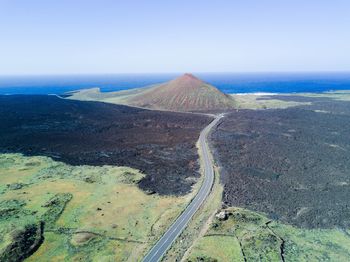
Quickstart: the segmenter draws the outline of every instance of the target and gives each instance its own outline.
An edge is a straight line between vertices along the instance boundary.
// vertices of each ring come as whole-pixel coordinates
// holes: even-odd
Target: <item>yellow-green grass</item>
[[[285,108],[297,106],[302,105],[310,105],[312,102],[306,102],[286,101],[277,99],[270,99],[274,95],[256,94],[246,94],[242,95],[233,94],[231,95],[236,102],[238,109],[264,109],[281,108]],[[337,91],[318,93],[306,93],[292,94],[294,96],[302,96],[314,98],[330,98],[335,100],[346,101],[350,101],[350,90],[341,90]],[[270,97],[268,99],[264,99],[265,95]],[[286,96],[291,95],[291,94],[283,94]]]
[[[350,90],[338,90],[340,91],[335,91],[319,93],[306,93],[298,94],[301,96],[316,98],[330,98],[335,100],[346,101],[350,101]]]
[[[48,209],[46,203],[58,194],[65,193],[72,193],[72,199],[68,202],[52,228],[45,227],[44,235],[45,239],[39,249],[27,261],[57,261],[78,259],[100,261],[104,260],[123,261],[130,258],[134,261],[140,257],[147,250],[188,203],[190,196],[180,197],[165,197],[157,195],[148,195],[137,187],[137,183],[144,175],[132,168],[105,166],[100,167],[84,166],[71,166],[58,162],[46,157],[26,157],[19,154],[1,154],[0,159],[0,202],[14,199],[25,202],[25,210],[34,211],[33,219],[40,220],[42,216]],[[0,221],[3,231],[12,224],[25,223],[27,218],[11,218]],[[17,183],[22,186],[16,188]]]
[[[239,109],[270,109],[277,108],[275,109],[281,108],[281,109],[285,108],[298,106],[301,105],[308,105],[311,103],[305,102],[285,101],[277,99],[268,99],[264,99],[264,95],[250,94],[238,95],[234,95],[234,94],[230,96],[232,96],[236,102],[238,110]]]
[[[86,101],[94,101],[110,103],[115,104],[127,104],[128,98],[146,90],[148,88],[138,88],[127,90],[112,92],[101,92],[99,88],[91,88],[89,89],[84,89],[75,91],[77,92],[72,92],[68,99]]]
[[[243,262],[244,258],[241,252],[240,244],[236,237],[230,236],[226,236],[204,236],[195,246],[191,253],[191,258],[188,259],[188,261],[200,261],[200,259],[213,258],[213,257],[219,261]]]
[[[297,228],[292,226],[279,223],[274,223],[270,225],[273,231],[286,241],[285,246],[285,253],[286,261],[304,262],[311,261],[349,261],[350,255],[350,237],[345,234],[341,229],[333,228],[335,229],[314,229],[310,230]]]
[[[215,218],[212,223],[210,228],[203,237],[199,239],[191,250],[188,261],[211,261],[216,259],[218,261],[242,261],[243,258],[247,261],[282,261],[283,258],[286,261],[349,261],[350,253],[350,238],[348,234],[342,230],[337,228],[331,229],[304,229],[285,224],[268,219],[265,215],[239,208],[229,208],[226,210],[229,214],[228,219],[224,221]]]

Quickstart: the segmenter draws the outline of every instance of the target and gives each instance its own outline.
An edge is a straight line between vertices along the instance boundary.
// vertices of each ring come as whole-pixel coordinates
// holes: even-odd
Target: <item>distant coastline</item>
[[[269,95],[279,93],[287,93],[324,92],[336,90],[350,90],[350,72],[339,72],[337,73],[198,73],[198,76],[205,81],[213,85],[223,92],[229,94],[244,94],[248,93],[252,94],[269,93]],[[36,76],[0,76],[0,94],[61,94],[76,90],[97,87],[101,88],[101,92],[106,92],[126,90],[143,87],[159,83],[165,82],[179,75],[180,74],[116,74],[114,75],[78,75]]]
[[[278,95],[282,93],[277,93],[261,92],[253,92],[251,93],[232,93],[232,95],[240,96],[249,95],[259,96],[263,96]]]

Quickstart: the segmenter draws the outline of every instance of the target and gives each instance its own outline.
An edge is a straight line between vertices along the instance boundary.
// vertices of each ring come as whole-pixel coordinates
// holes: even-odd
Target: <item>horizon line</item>
[[[350,75],[350,70],[319,70],[291,71],[274,71],[269,71],[203,71],[193,72],[189,71],[179,72],[126,72],[120,72],[92,73],[44,73],[26,73],[20,74],[22,73],[6,74],[0,74],[0,77],[16,77],[31,76],[35,77],[46,76],[89,76],[96,75],[94,76],[123,75],[177,75],[182,75],[188,73],[196,75],[197,74],[313,74],[336,73],[349,73]]]

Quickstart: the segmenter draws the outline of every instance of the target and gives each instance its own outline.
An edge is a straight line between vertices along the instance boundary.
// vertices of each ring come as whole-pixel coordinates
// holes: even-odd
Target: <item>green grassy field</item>
[[[26,261],[70,261],[74,260],[93,261],[137,261],[181,211],[192,196],[180,197],[161,197],[157,195],[148,195],[139,189],[136,184],[144,175],[136,170],[126,167],[118,167],[104,166],[100,167],[84,166],[70,166],[45,157],[25,157],[19,154],[1,154],[0,159],[0,260],[9,256],[27,256],[26,252],[32,248],[31,255]],[[29,242],[19,238],[19,235],[26,235],[31,238]],[[40,232],[40,226],[43,226],[42,236]],[[36,252],[34,243],[39,247]]]
[[[285,101],[277,99],[264,99],[264,95],[246,94],[244,95],[231,95],[234,99],[235,100],[237,105],[237,109],[262,109],[285,108],[297,106],[302,105],[307,105],[311,103],[309,103],[305,102]]]
[[[306,261],[349,261],[350,253],[350,238],[348,232],[344,232],[339,229],[303,229],[280,223],[269,219],[262,214],[239,208],[226,208],[227,216],[227,220],[222,220],[215,218],[212,222],[210,228],[202,238],[193,247],[186,261]]]
[[[341,90],[337,91],[328,92],[318,93],[306,93],[300,94],[303,96],[315,98],[330,98],[335,100],[346,101],[350,101],[350,90]]]

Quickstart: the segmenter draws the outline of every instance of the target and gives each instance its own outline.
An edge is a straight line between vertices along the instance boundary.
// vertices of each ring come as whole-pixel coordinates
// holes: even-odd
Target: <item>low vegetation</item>
[[[264,109],[281,108],[285,108],[298,106],[303,105],[308,105],[312,104],[309,102],[286,101],[278,99],[275,95],[269,95],[249,94],[245,94],[243,95],[231,95],[234,99],[236,102],[236,108],[239,109]]]
[[[335,100],[344,101],[350,101],[350,91],[348,90],[341,90],[337,91],[333,91],[321,93],[305,93],[301,95],[305,97],[318,98],[330,98]]]
[[[146,110],[100,103],[64,100],[54,97],[29,96],[24,98],[1,97],[0,119],[6,128],[1,130],[0,155],[0,261],[129,261],[137,261],[143,256],[184,208],[192,196],[188,194],[199,179],[197,150],[195,144],[200,131],[211,119],[205,116]],[[193,261],[347,261],[350,256],[350,227],[348,198],[350,181],[348,177],[350,141],[348,136],[350,111],[346,93],[325,95],[238,96],[234,100],[239,109],[231,111],[217,127],[211,138],[216,160],[222,166],[221,187],[217,175],[212,193],[167,254],[166,261],[184,260]],[[179,99],[174,102],[188,110],[188,100]],[[141,91],[135,90],[133,94],[126,92],[125,96],[138,95]],[[222,200],[226,208],[221,210]]]
[[[64,260],[103,261],[135,261],[142,256],[181,211],[189,200],[189,194],[185,197],[163,197],[156,194],[147,194],[138,188],[137,184],[145,176],[137,170],[126,167],[103,166],[99,167],[87,166],[72,166],[44,157],[26,157],[20,154],[0,154],[0,261],[17,261],[25,258],[29,261],[60,261]]]
[[[200,261],[260,261],[293,261],[297,262],[302,261],[347,261],[350,256],[350,238],[348,234],[339,229],[315,229],[309,230],[295,227],[268,219],[265,215],[239,208],[230,208],[220,211],[225,213],[225,217],[221,218],[215,217],[209,229],[206,233],[195,245],[192,249],[190,254],[186,260],[191,262]]]

